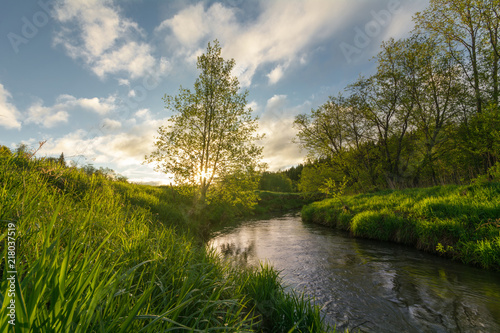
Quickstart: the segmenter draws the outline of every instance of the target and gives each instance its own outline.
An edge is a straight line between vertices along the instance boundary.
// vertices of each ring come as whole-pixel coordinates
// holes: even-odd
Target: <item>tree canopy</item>
[[[192,90],[181,86],[176,96],[164,96],[165,108],[174,113],[169,120],[169,124],[159,128],[155,144],[156,150],[146,157],[146,161],[155,164],[157,170],[174,175],[176,183],[191,186],[198,189],[196,198],[202,203],[211,198],[224,198],[228,201],[228,194],[221,194],[222,186],[212,186],[226,184],[226,188],[231,188],[231,202],[250,203],[256,201],[252,191],[258,184],[255,174],[261,166],[260,161],[263,148],[255,143],[263,136],[257,134],[257,118],[252,117],[252,110],[246,106],[248,91],[240,91],[238,79],[230,74],[236,61],[222,59],[220,44],[216,39],[213,43],[209,43],[206,52],[197,58],[197,68],[201,71]],[[247,195],[244,201],[240,195]]]
[[[317,190],[331,179],[337,183],[345,179],[351,187],[363,191],[379,188],[397,188],[467,182],[492,170],[499,161],[500,134],[499,79],[500,0],[430,0],[429,8],[414,16],[415,28],[409,37],[397,40],[391,39],[382,43],[379,54],[375,58],[377,65],[375,73],[367,77],[362,77],[346,87],[342,94],[327,101],[309,114],[296,116],[295,125],[298,130],[296,141],[309,153],[309,159],[318,161],[303,170],[300,187],[305,191]]]

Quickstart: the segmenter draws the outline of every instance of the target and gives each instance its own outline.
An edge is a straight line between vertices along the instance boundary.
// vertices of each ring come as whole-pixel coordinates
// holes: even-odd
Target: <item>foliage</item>
[[[189,222],[183,207],[189,206],[190,200],[171,187],[153,187],[113,181],[98,172],[88,175],[81,169],[67,167],[42,159],[35,159],[2,150],[0,157],[0,239],[5,241],[8,225],[15,225],[16,239],[16,273],[15,288],[16,312],[16,331],[123,332],[139,332],[180,331],[205,332],[209,331],[240,332],[266,331],[287,332],[292,329],[306,331],[305,327],[313,327],[321,332],[319,311],[306,300],[285,292],[278,282],[278,273],[268,266],[260,270],[240,272],[222,262],[213,252],[207,250],[188,234]],[[4,261],[0,271],[0,315],[6,319],[10,301],[8,272]],[[280,318],[279,325],[263,320],[268,314],[268,308],[273,308],[273,316]],[[2,262],[7,259],[8,247],[1,245]],[[1,331],[9,332],[6,320],[0,322]],[[254,294],[265,287],[267,297]]]
[[[346,177],[351,191],[364,192],[379,188],[400,189],[410,187],[434,186],[440,184],[467,183],[481,175],[485,175],[498,162],[500,115],[499,105],[500,73],[499,33],[500,29],[499,0],[431,0],[427,9],[414,15],[415,29],[409,37],[397,40],[391,39],[383,42],[376,57],[377,71],[368,77],[362,76],[336,97],[331,98],[309,114],[296,116],[295,125],[298,130],[296,141],[309,152],[309,160],[323,160],[318,163],[331,168],[332,179],[338,180]],[[318,192],[325,181],[313,181],[312,168],[305,167],[302,172],[301,191]]]
[[[302,171],[301,179],[298,186],[299,190],[307,195],[307,193],[314,196],[317,191],[321,188],[328,179],[336,179],[341,178],[335,170],[326,163],[318,163],[306,165]]]
[[[279,172],[275,173],[268,172],[264,172],[261,177],[259,183],[259,190],[269,191],[282,192],[292,192],[292,180],[283,173]]]
[[[278,213],[282,214],[285,212],[295,211],[296,212],[300,210],[303,206],[312,202],[315,198],[310,198],[299,193],[274,192],[266,191],[258,191],[257,193],[260,199],[258,203],[253,212],[253,214],[261,216],[264,215],[274,214]]]
[[[254,143],[263,136],[256,135],[257,119],[251,117],[252,110],[247,107],[247,91],[239,92],[239,83],[236,77],[230,76],[235,64],[233,59],[226,61],[221,56],[221,47],[216,39],[213,44],[209,43],[205,54],[198,57],[197,68],[201,71],[192,91],[181,87],[177,96],[164,96],[166,108],[175,113],[169,120],[170,125],[159,127],[155,151],[146,158],[147,162],[155,164],[157,170],[173,174],[177,183],[199,187],[199,200],[203,207],[211,184],[219,185],[229,181],[227,177],[253,177],[258,170],[262,149]],[[242,200],[236,197],[236,201],[228,201],[227,204],[242,204]],[[232,182],[234,191],[248,191],[247,187],[238,190]],[[249,205],[254,203],[253,197],[247,197]],[[252,180],[244,181],[246,185],[253,184]],[[221,196],[228,199],[232,197]]]
[[[347,184],[347,181],[345,177],[342,181],[337,182],[334,180],[330,178],[327,179],[322,187],[319,188],[320,192],[324,193],[327,197],[336,199],[341,201],[341,199]]]

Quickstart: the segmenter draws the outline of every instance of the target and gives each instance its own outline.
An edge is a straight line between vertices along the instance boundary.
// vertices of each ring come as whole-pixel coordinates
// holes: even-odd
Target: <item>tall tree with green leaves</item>
[[[428,8],[421,13],[416,13],[415,20],[417,28],[427,32],[441,39],[448,44],[450,55],[454,57],[462,70],[466,81],[469,85],[477,113],[481,113],[484,107],[488,105],[491,100],[498,102],[499,62],[498,44],[499,32],[499,15],[500,0],[431,0]]]
[[[212,185],[226,183],[237,178],[239,184],[250,184],[252,188],[257,186],[257,181],[245,181],[251,178],[261,165],[260,161],[263,148],[255,143],[264,136],[257,134],[257,118],[252,117],[252,110],[247,107],[247,90],[240,92],[238,79],[230,74],[236,61],[222,59],[220,43],[216,39],[213,43],[209,43],[206,52],[197,58],[197,67],[200,71],[193,90],[180,87],[179,92],[176,96],[164,96],[165,107],[175,114],[169,118],[169,125],[160,127],[155,142],[156,150],[146,157],[147,162],[154,163],[157,170],[174,175],[176,183],[190,185],[198,188],[197,201],[203,205]],[[236,191],[233,186],[231,191]]]
[[[294,127],[298,130],[297,137],[294,142],[298,143],[300,147],[307,150],[309,159],[323,158],[327,158],[333,166],[340,170],[348,176],[350,176],[350,170],[346,164],[345,155],[349,147],[348,134],[345,125],[349,110],[345,107],[345,99],[340,95],[337,97],[330,97],[329,101],[312,111],[310,115],[304,114],[297,115],[294,122]]]
[[[454,58],[462,72],[463,79],[468,92],[463,96],[471,98],[466,99],[464,104],[471,110],[466,113],[466,118],[461,127],[461,133],[463,152],[470,157],[467,164],[476,166],[474,172],[485,172],[495,161],[495,152],[490,140],[483,140],[488,137],[491,129],[488,123],[482,123],[489,117],[481,115],[482,112],[495,110],[499,102],[500,66],[499,40],[500,36],[500,0],[431,0],[428,8],[414,17],[417,28],[439,38],[447,44],[449,54]]]
[[[460,102],[466,92],[460,79],[460,71],[455,60],[446,51],[446,46],[439,40],[426,35],[414,34],[410,38],[401,40],[402,50],[399,61],[401,62],[404,76],[404,95],[406,99],[411,101],[412,108],[410,116],[410,124],[418,139],[417,149],[422,157],[415,159],[416,169],[413,176],[417,184],[422,172],[427,171],[430,175],[433,186],[437,184],[437,176],[435,168],[435,161],[445,153],[444,145],[448,139],[445,134],[449,126],[456,121],[460,108]]]
[[[368,124],[373,126],[378,147],[380,151],[380,157],[388,185],[392,187],[402,185],[405,177],[404,171],[407,167],[408,160],[403,158],[409,143],[408,138],[410,123],[410,116],[414,106],[413,101],[404,95],[405,85],[401,57],[403,46],[401,41],[390,40],[382,43],[381,50],[376,58],[378,64],[376,73],[365,80],[362,76],[353,84],[348,87],[350,92],[359,99]]]

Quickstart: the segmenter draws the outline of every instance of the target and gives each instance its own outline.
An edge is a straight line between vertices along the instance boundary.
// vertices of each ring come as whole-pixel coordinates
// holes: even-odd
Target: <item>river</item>
[[[320,226],[303,223],[299,215],[291,214],[282,217],[256,221],[247,221],[214,233],[209,244],[222,254],[249,265],[259,265],[259,261],[269,261],[281,274],[285,285],[314,298],[316,304],[321,307],[325,320],[342,331],[346,328],[368,332],[500,332],[500,273],[487,271],[454,262],[398,244],[349,237],[345,232]]]

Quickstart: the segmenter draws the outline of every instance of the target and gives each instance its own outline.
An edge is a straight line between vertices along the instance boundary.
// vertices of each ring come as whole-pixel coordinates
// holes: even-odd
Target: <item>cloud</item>
[[[151,118],[149,110],[150,109],[144,108],[139,110],[135,113],[136,118],[137,117],[142,118],[149,121]]]
[[[118,80],[118,84],[121,85],[130,86],[130,81],[126,79],[120,78]]]
[[[422,11],[428,6],[429,2],[428,0],[414,0],[414,1],[402,4],[398,7],[396,12],[391,16],[389,24],[381,39],[383,40],[387,40],[391,38],[397,39],[407,37],[410,31],[413,27],[413,23],[409,25],[409,22],[412,22],[412,18],[416,12]]]
[[[284,113],[285,108],[287,101],[287,96],[285,95],[274,95],[274,96],[267,100],[265,111],[263,116],[263,120],[267,120],[281,117]]]
[[[28,116],[25,123],[33,123],[42,126],[46,128],[50,128],[60,123],[68,123],[69,114],[58,106],[54,107],[44,107],[42,101],[38,100],[28,108]]]
[[[108,130],[114,130],[119,129],[123,126],[122,125],[119,121],[107,118],[106,118],[102,121],[102,125],[103,129]]]
[[[202,2],[188,7],[180,11],[173,17],[163,21],[155,30],[157,33],[170,32],[175,38],[186,50],[179,50],[182,52],[188,50],[196,52],[199,47],[200,42],[205,43],[205,39],[214,35],[223,38],[235,32],[227,29],[238,27],[234,10],[226,7],[219,3],[214,3],[206,11]]]
[[[95,64],[93,68],[94,73],[102,78],[108,73],[128,72],[132,79],[144,76],[152,72],[156,64],[155,58],[151,55],[152,49],[150,45],[143,43],[132,42],[127,43],[116,49],[105,53],[95,60]]]
[[[154,68],[159,66],[159,61],[153,57],[153,46],[143,41],[146,35],[136,22],[122,16],[119,9],[110,1],[101,1],[95,0],[85,1],[81,0],[73,1],[66,0],[61,2],[56,8],[56,18],[61,24],[61,29],[55,34],[54,43],[63,46],[69,56],[74,59],[81,59],[98,77],[103,78],[108,74],[126,73],[132,80],[154,72]],[[121,78],[120,84],[124,84],[129,80]]]
[[[282,170],[289,167],[303,162],[305,155],[296,144],[292,143],[292,139],[296,136],[297,131],[293,127],[294,117],[284,117],[280,119],[268,120],[259,122],[259,132],[267,134],[261,143],[264,147],[263,154],[263,161],[269,165],[269,169],[272,171]]]
[[[154,148],[154,138],[160,125],[164,124],[166,119],[150,119],[148,109],[142,109],[135,114],[141,116],[142,122],[131,126],[127,126],[116,120],[105,118],[97,128],[86,131],[82,130],[71,133],[59,138],[50,140],[44,147],[45,154],[60,154],[62,150],[66,156],[79,156],[84,157],[85,161],[90,162],[90,161],[107,165],[115,165],[121,168],[133,166],[140,166],[144,160],[144,156],[151,153]]]
[[[278,82],[292,63],[298,65],[303,64],[307,54],[307,49],[329,38],[344,25],[350,14],[358,9],[362,5],[356,2],[352,4],[341,1],[321,0],[290,1],[285,0],[261,2],[258,15],[245,21],[237,20],[238,9],[233,7],[228,8],[218,2],[206,8],[201,4],[192,5],[186,8],[173,17],[165,21],[156,29],[156,33],[163,34],[167,45],[175,45],[176,49],[186,58],[192,59],[193,55],[206,45],[206,42],[216,38],[220,40],[223,47],[223,56],[235,59],[237,64],[242,68],[237,72],[241,85],[245,87],[250,85],[257,69],[264,64],[271,63],[276,68],[269,74],[270,84]]]
[[[43,100],[38,100],[28,108],[28,116],[26,119],[26,123],[33,123],[48,128],[54,127],[60,123],[67,123],[69,118],[69,111],[80,109],[91,111],[100,115],[105,115],[116,108],[116,98],[113,96],[109,96],[105,98],[77,98],[71,95],[64,94],[57,97],[55,105],[49,106],[43,106]]]
[[[309,106],[308,102],[298,106],[288,107],[287,95],[275,95],[267,100],[264,113],[259,121],[259,127],[258,131],[260,134],[265,133],[265,138],[259,143],[264,147],[263,154],[263,161],[267,163],[271,171],[275,171],[293,166],[303,162],[305,155],[296,144],[292,144],[292,140],[296,135],[297,131],[293,127],[293,123],[295,115],[305,112]]]
[[[280,80],[283,75],[283,72],[284,66],[280,65],[276,66],[267,76],[269,79],[269,84],[274,84]]]
[[[21,118],[21,114],[14,105],[9,102],[12,96],[4,87],[0,82],[0,125],[8,129],[21,129],[21,122],[18,120]]]
[[[113,96],[109,96],[106,98],[96,98],[98,97],[90,98],[77,98],[71,95],[63,94],[58,97],[56,101],[58,103],[53,107],[58,108],[71,108],[80,107],[84,109],[89,110],[101,115],[105,115],[116,108],[115,102],[116,98]]]

